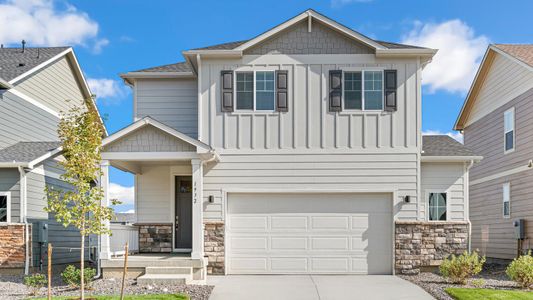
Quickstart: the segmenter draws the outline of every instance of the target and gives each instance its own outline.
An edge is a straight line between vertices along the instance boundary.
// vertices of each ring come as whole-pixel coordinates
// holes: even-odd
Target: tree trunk
[[[80,272],[80,299],[82,300],[86,299],[84,297],[84,254],[84,249],[85,235],[83,234],[81,234],[81,249]]]

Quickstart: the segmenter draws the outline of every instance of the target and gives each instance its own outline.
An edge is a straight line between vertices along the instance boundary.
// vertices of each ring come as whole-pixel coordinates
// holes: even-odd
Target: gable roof
[[[188,64],[187,62],[178,62],[178,63],[162,65],[138,70],[134,71],[132,71],[132,73],[147,72],[191,72],[192,70]]]
[[[61,152],[60,142],[52,141],[53,142],[45,141],[39,142],[19,142],[4,149],[0,150],[0,167],[7,167],[26,166],[32,168],[36,164]]]
[[[422,156],[476,156],[476,154],[468,148],[459,142],[452,138],[446,135],[423,135],[423,149]]]
[[[21,48],[0,48],[0,78],[8,82],[14,79],[47,61],[70,48],[71,47],[41,47],[39,48],[26,48],[23,52]]]
[[[512,45],[508,44],[491,44],[487,49],[478,69],[454,126],[454,130],[463,130],[477,97],[477,96],[495,58],[495,56],[499,54],[508,59],[518,64],[523,66],[533,72],[533,44]]]
[[[204,153],[213,151],[213,149],[208,145],[202,142],[176,130],[166,125],[155,120],[148,116],[146,116],[109,136],[102,140],[102,146],[104,147],[139,129],[149,125],[154,126],[154,127],[196,147],[198,152]]]

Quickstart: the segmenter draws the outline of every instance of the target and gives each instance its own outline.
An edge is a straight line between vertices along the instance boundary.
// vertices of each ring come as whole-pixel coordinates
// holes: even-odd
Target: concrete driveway
[[[361,275],[232,275],[228,276],[209,276],[207,283],[215,287],[209,300],[247,300],[251,299],[258,300],[282,300],[286,299],[295,300],[319,300],[364,299],[426,300],[435,299],[419,287],[396,276],[378,275],[367,276]]]

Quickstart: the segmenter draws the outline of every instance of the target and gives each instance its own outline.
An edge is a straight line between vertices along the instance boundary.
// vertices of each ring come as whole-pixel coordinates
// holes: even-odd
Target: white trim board
[[[19,91],[15,89],[10,89],[7,91],[18,97],[41,109],[54,116],[58,118],[62,117],[61,116],[60,113],[53,109],[45,105],[41,102]]]
[[[0,192],[0,196],[6,196],[7,198],[7,215],[6,222],[0,222],[0,224],[12,223],[11,222],[11,192]]]

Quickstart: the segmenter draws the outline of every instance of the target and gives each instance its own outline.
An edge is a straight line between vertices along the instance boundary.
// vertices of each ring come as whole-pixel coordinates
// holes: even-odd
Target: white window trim
[[[11,221],[11,192],[0,192],[0,196],[7,196],[7,221],[5,222],[0,222],[0,224],[10,223]]]
[[[384,69],[364,68],[343,68],[342,71],[342,79],[341,77],[342,85],[342,97],[341,102],[342,108],[342,112],[354,113],[359,112],[380,112],[384,111],[384,84],[385,86],[384,79],[385,81],[384,74]],[[362,108],[360,109],[345,109],[345,100],[344,96],[345,92],[344,75],[347,72],[361,72],[362,78],[361,76]],[[382,108],[380,109],[365,109],[365,72],[375,72],[377,71],[381,72],[382,76],[382,90],[381,88],[382,96],[381,100]]]
[[[271,114],[276,112],[276,78],[275,69],[262,69],[258,70],[235,70],[234,73],[234,100],[235,108],[234,113],[239,114],[245,114],[249,113],[260,114]],[[256,110],[256,72],[270,72],[274,73],[274,100],[273,98],[274,106],[274,110]],[[247,109],[237,109],[237,73],[253,73],[253,79],[252,77],[253,87],[253,107],[251,110]]]
[[[502,185],[502,217],[506,219],[509,219],[511,216],[511,187],[509,182],[507,182]],[[509,214],[507,215],[505,215],[505,211],[504,206],[505,202],[508,202],[509,204]],[[507,186],[508,194],[508,201],[505,201],[505,189]]]
[[[506,154],[514,152],[516,148],[516,119],[514,106],[504,112],[504,129],[503,140],[504,140],[503,144],[504,154]],[[508,113],[512,113],[513,122],[512,123],[512,130],[508,131],[505,130],[505,117]],[[513,132],[513,146],[510,150],[506,150],[506,134],[511,131]]]
[[[449,195],[448,191],[444,190],[425,190],[425,199],[426,207],[425,211],[426,217],[426,221],[431,222],[445,222],[441,220],[430,220],[429,207],[429,198],[430,194],[435,193],[442,193],[446,194],[446,220],[444,221],[450,221],[450,206]]]

